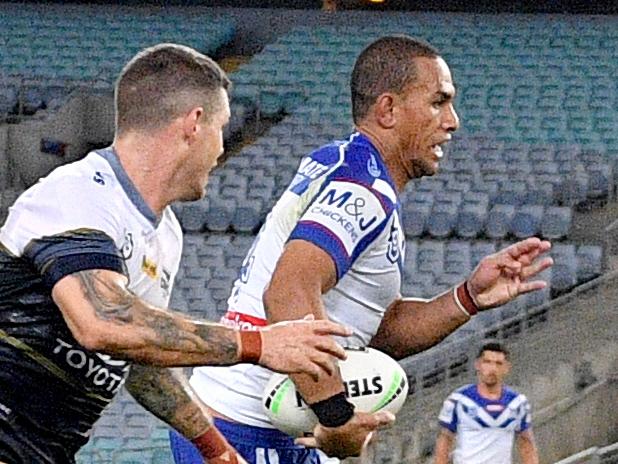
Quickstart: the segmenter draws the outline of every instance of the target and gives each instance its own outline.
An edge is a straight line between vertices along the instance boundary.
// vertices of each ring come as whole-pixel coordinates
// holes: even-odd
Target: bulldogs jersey
[[[302,160],[292,183],[273,208],[247,256],[228,302],[229,310],[222,322],[246,329],[267,324],[261,297],[287,241],[301,239],[316,245],[330,255],[336,267],[338,283],[322,297],[329,319],[354,328],[352,337],[338,341],[353,346],[366,346],[377,330],[386,309],[399,295],[405,242],[401,227],[400,208],[395,188],[378,151],[364,135],[355,132],[348,141],[333,143],[317,150]],[[272,372],[259,366],[240,365],[231,367],[201,367],[194,370],[191,382],[203,401],[217,411],[239,422],[260,427],[272,427],[262,408],[260,401],[264,387]]]
[[[503,388],[502,396],[497,400],[490,400],[480,396],[476,385],[467,385],[453,392],[445,401],[439,416],[439,424],[456,434],[456,443],[453,455],[453,464],[511,464],[511,460],[514,434],[527,430],[531,424],[531,417],[530,406],[525,396],[507,387]]]
[[[121,386],[129,368],[126,361],[113,359],[107,355],[86,350],[75,340],[51,297],[51,289],[62,277],[85,269],[110,269],[125,274],[129,280],[129,287],[135,294],[154,305],[166,307],[181,255],[182,231],[170,207],[158,219],[141,197],[111,148],[90,154],[82,160],[59,168],[24,193],[11,208],[8,218],[0,233],[0,363],[0,422],[31,424],[34,431],[23,446],[39,450],[31,462],[72,462],[74,453],[87,441],[89,429]],[[23,425],[20,430],[28,429],[31,425]]]

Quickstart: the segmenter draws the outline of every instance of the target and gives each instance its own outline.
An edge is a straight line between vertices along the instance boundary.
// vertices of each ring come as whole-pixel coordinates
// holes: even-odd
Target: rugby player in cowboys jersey
[[[504,304],[519,294],[545,287],[545,282],[533,280],[538,273],[552,265],[551,258],[535,259],[548,250],[551,243],[534,238],[525,240],[483,259],[465,283],[428,301],[402,298],[400,287],[405,240],[401,225],[399,195],[411,179],[436,174],[442,154],[441,145],[448,141],[460,123],[453,106],[455,89],[449,68],[433,47],[407,36],[383,37],[367,47],[357,59],[351,78],[352,112],[357,131],[345,141],[332,143],[314,151],[302,160],[295,179],[274,207],[248,255],[229,301],[228,324],[260,326],[277,321],[298,319],[307,312],[353,327],[352,344],[373,346],[399,359],[433,346],[480,311]],[[394,420],[388,413],[357,413],[345,397],[340,375],[323,375],[318,383],[302,374],[292,376],[297,388],[321,421],[312,436],[295,441],[273,429],[262,408],[260,398],[270,371],[254,366],[226,368],[196,368],[190,383],[213,412],[220,429],[250,463],[308,464],[324,463],[323,457],[296,444],[315,446],[332,456],[358,455],[375,429]],[[199,456],[190,461],[191,446],[175,435],[172,442],[178,463],[199,462]]]
[[[0,462],[12,464],[73,464],[76,451],[87,442],[89,430],[124,382],[138,401],[197,445],[203,458],[214,464],[244,462],[212,424],[212,419],[179,374],[167,367],[210,364],[258,363],[278,371],[319,375],[335,371],[334,357],[345,358],[345,352],[329,335],[348,335],[348,329],[332,322],[306,320],[245,333],[219,324],[190,319],[166,308],[181,256],[182,235],[180,227],[169,206],[173,201],[201,199],[210,172],[223,150],[222,129],[229,119],[228,77],[212,60],[187,47],[163,43],[139,53],[125,67],[115,87],[116,131],[113,147],[88,154],[84,159],[59,168],[24,193],[14,204],[0,234]]]

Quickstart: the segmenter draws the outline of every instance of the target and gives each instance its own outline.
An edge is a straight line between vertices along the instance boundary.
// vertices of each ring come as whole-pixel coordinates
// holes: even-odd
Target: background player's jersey
[[[456,434],[456,443],[453,455],[453,464],[510,464],[515,433],[519,433],[528,429],[531,424],[530,406],[526,397],[507,387],[503,388],[502,396],[497,400],[490,400],[480,396],[476,385],[467,385],[453,392],[445,401],[439,416],[439,424]]]
[[[124,273],[129,279],[129,289],[153,305],[167,306],[173,281],[179,265],[182,243],[182,231],[170,208],[165,210],[161,218],[156,218],[137,191],[112,149],[91,153],[83,160],[58,168],[24,193],[11,208],[7,221],[0,231],[0,413],[0,421],[20,421],[25,424],[36,424],[33,446],[57,462],[71,462],[73,453],[87,441],[87,431],[121,386],[129,367],[127,362],[84,349],[73,337],[51,297],[52,286],[64,276],[84,269],[109,269]]]
[[[322,299],[330,319],[353,328],[353,336],[340,342],[356,346],[367,345],[377,330],[386,309],[399,295],[405,242],[401,226],[399,202],[394,185],[377,150],[364,135],[354,133],[348,141],[334,143],[318,149],[302,160],[292,183],[273,208],[247,256],[228,302],[230,310],[221,322],[245,328],[266,324],[266,318],[261,298],[287,241],[299,239],[313,243],[329,254],[335,263],[338,282]],[[271,372],[258,366],[239,365],[228,368],[201,367],[195,370],[191,382],[204,401],[217,411],[239,422],[255,426],[272,427],[262,410],[260,400],[263,389]]]

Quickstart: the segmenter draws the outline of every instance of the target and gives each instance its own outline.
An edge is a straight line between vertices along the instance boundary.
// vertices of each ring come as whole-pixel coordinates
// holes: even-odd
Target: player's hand
[[[210,464],[248,464],[238,452],[231,448],[220,456],[215,458],[211,458],[205,461],[205,463]]]
[[[312,448],[318,448],[331,457],[336,457],[341,459],[354,456],[360,456],[372,438],[375,431],[391,426],[395,420],[395,416],[391,412],[385,411],[380,411],[375,413],[370,413],[356,412],[352,418],[345,424],[339,427],[333,428],[325,427],[319,424],[314,429],[312,437],[307,437],[299,438],[295,440],[297,444]]]
[[[287,321],[280,322],[260,329],[262,334],[262,352],[259,363],[272,370],[283,373],[303,373],[308,374],[316,381],[323,372],[332,375],[337,369],[335,358],[343,360],[347,357],[345,350],[330,336],[348,336],[352,333],[349,328],[327,320],[314,320],[314,315],[308,315],[303,320]]]
[[[551,257],[538,258],[551,248],[551,242],[532,237],[516,243],[504,249],[483,258],[468,279],[468,289],[473,300],[481,310],[491,308],[505,304],[521,294],[545,288],[547,283],[541,280],[529,280],[554,264]]]

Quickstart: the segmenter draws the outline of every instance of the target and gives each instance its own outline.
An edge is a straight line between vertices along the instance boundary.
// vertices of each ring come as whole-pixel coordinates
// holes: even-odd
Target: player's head
[[[122,137],[129,133],[152,134],[165,132],[165,137],[171,139],[181,161],[177,169],[187,173],[187,189],[181,200],[197,199],[203,196],[208,174],[223,151],[222,131],[230,116],[228,93],[230,81],[223,70],[210,58],[188,47],[175,44],[160,44],[141,51],[126,64],[116,82],[115,89],[116,137]]]
[[[354,122],[359,128],[367,128],[371,131],[377,131],[382,143],[398,153],[399,161],[409,178],[432,175],[436,172],[442,152],[439,145],[450,139],[450,133],[458,128],[459,120],[453,106],[455,89],[449,68],[436,49],[423,41],[403,35],[381,37],[361,51],[352,72],[351,83],[352,111]]]
[[[509,351],[500,342],[491,341],[483,344],[479,350],[475,364],[476,369],[479,382],[489,387],[499,386],[502,385],[504,379],[509,372],[511,367]]]

